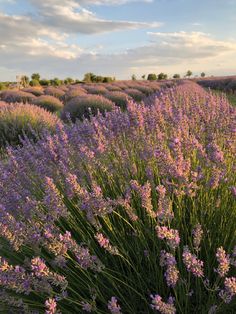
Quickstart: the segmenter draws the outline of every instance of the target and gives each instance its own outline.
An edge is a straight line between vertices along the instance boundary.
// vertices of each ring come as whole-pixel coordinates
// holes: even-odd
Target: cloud
[[[34,8],[34,12],[26,15],[11,15],[0,12],[0,55],[2,62],[2,67],[6,66],[10,69],[16,69],[27,68],[27,65],[34,63],[42,64],[42,60],[48,65],[44,67],[49,69],[48,63],[50,59],[50,64],[56,64],[61,62],[61,59],[66,60],[78,59],[84,53],[83,48],[76,44],[74,38],[70,36],[82,33],[87,34],[110,32],[121,30],[144,28],[152,26],[159,26],[159,24],[145,23],[126,21],[115,21],[103,19],[98,17],[92,12],[81,5],[86,1],[66,0],[62,2],[57,0],[49,0],[41,1],[29,0]],[[107,1],[87,1],[87,3],[94,4],[101,4]],[[94,55],[95,51],[91,50],[88,54]]]
[[[82,1],[66,0],[62,2],[58,0],[45,0],[47,1],[29,0],[34,6],[37,10],[37,14],[33,17],[40,20],[43,24],[58,30],[62,30],[68,33],[77,33],[90,34],[110,32],[131,29],[147,28],[154,27],[158,27],[162,25],[161,23],[157,22],[147,22],[149,23],[130,21],[116,21],[100,18],[96,16],[93,12],[85,8],[84,5],[107,4],[114,5],[122,2],[115,1],[91,1]],[[130,1],[123,1],[122,3],[133,2],[129,0]]]
[[[217,40],[213,38],[208,34],[201,32],[186,32],[182,31],[180,32],[167,33],[155,32],[148,32],[149,37],[154,44],[163,55],[165,51],[165,56],[169,57],[173,57],[175,59],[179,59],[186,58],[190,59],[197,58],[205,58],[217,56],[223,53],[229,52],[236,51],[236,42],[230,41],[223,41]]]
[[[30,74],[34,71],[40,71],[43,76],[54,76],[65,77],[67,76],[80,77],[85,73],[90,71],[99,74],[116,76],[120,78],[129,78],[131,73],[139,74],[164,71],[168,73],[182,72],[189,68],[194,71],[215,71],[218,67],[220,71],[228,69],[236,70],[235,65],[232,68],[233,58],[236,52],[236,43],[233,41],[220,41],[213,38],[208,34],[197,32],[152,33],[148,32],[149,41],[146,45],[138,47],[134,49],[128,49],[120,53],[106,54],[97,51],[88,52],[75,45],[67,45],[63,41],[51,44],[42,40],[29,39],[25,44],[18,44],[18,48],[13,46],[10,50],[0,46],[0,57],[3,61],[2,66],[11,69],[17,69],[19,73],[26,73]]]
[[[168,73],[180,72],[189,68],[194,71],[209,71],[215,68],[236,70],[233,57],[236,53],[236,42],[232,40],[223,41],[214,38],[209,34],[201,32],[147,32],[146,44],[144,44],[132,49],[127,49],[118,53],[106,54],[102,52],[101,46],[103,46],[102,37],[100,43],[96,42],[89,50],[77,44],[79,37],[75,39],[76,35],[83,34],[91,35],[100,33],[160,26],[160,23],[146,23],[131,21],[120,21],[105,19],[97,16],[91,8],[95,5],[118,5],[130,2],[135,2],[135,0],[63,0],[47,0],[43,1],[29,0],[33,6],[34,12],[29,15],[8,15],[0,12],[0,55],[2,72],[5,76],[8,68],[10,76],[15,72],[21,74],[29,74],[36,71],[47,77],[57,76],[61,77],[72,76],[77,78],[90,71],[99,74],[116,76],[120,78],[129,78],[131,73],[139,74],[164,71]],[[2,81],[7,78],[1,77]],[[150,2],[147,0],[142,2]]]

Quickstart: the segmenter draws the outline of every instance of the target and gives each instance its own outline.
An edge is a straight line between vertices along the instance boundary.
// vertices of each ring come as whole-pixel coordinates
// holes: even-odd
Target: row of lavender
[[[200,85],[206,88],[209,88],[222,91],[236,94],[236,78],[235,76],[233,77],[219,77],[213,78],[215,77],[203,79],[197,81]]]
[[[164,314],[185,313],[234,313],[236,304],[236,261],[235,150],[236,146],[235,127],[236,111],[223,96],[216,96],[208,93],[192,82],[187,82],[175,88],[166,90],[157,97],[152,97],[139,105],[130,100],[126,112],[117,107],[112,111],[72,125],[57,124],[56,135],[45,134],[36,145],[25,138],[23,147],[17,150],[8,148],[8,159],[0,163],[0,227],[1,243],[0,279],[1,289],[0,296],[1,308],[7,312],[14,309],[20,313],[104,313],[143,314],[156,312]]]
[[[35,140],[42,132],[42,130],[47,129],[53,132],[58,121],[57,115],[64,121],[72,120],[73,122],[77,119],[81,119],[88,117],[92,114],[96,115],[99,110],[102,113],[113,110],[114,106],[118,106],[124,110],[126,109],[128,101],[132,99],[139,102],[169,84],[165,83],[152,82],[148,84],[144,81],[131,82],[125,81],[108,84],[81,84],[62,86],[59,88],[53,87],[41,88],[26,88],[22,90],[7,90],[0,93],[0,120],[0,149],[4,149],[7,144],[14,145],[19,145],[20,141],[19,137],[27,136]],[[55,116],[49,113],[57,114]]]
[[[139,102],[147,96],[152,94],[168,83],[164,83],[140,81],[131,82],[129,81],[122,81],[108,84],[79,84],[57,87],[48,87],[44,88],[40,87],[31,87],[20,90],[8,90],[1,92],[0,96],[1,100],[12,103],[13,102],[28,102],[45,108],[53,112],[62,109],[64,105],[66,105],[73,99],[77,97],[85,97],[89,95],[99,95],[104,97],[109,100],[113,101],[117,105],[126,106],[127,98],[131,98],[134,100]]]

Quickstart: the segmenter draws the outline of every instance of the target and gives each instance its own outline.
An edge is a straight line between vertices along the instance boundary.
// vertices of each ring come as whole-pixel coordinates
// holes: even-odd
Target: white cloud
[[[58,42],[52,45],[45,41],[32,39],[24,44],[18,44],[18,47],[14,46],[10,50],[0,49],[0,57],[5,68],[16,69],[20,73],[25,73],[29,74],[35,71],[40,71],[43,76],[56,76],[63,77],[67,76],[82,77],[83,73],[91,71],[99,74],[116,76],[122,78],[128,78],[132,72],[139,75],[144,73],[165,71],[170,74],[176,73],[182,73],[189,68],[194,72],[206,71],[223,72],[226,68],[236,72],[236,65],[233,57],[236,53],[236,43],[233,41],[221,41],[214,39],[208,34],[192,32],[161,33],[148,33],[151,42],[144,46],[127,50],[122,53],[110,54],[106,54],[98,53],[99,48],[95,51],[86,52],[75,45],[68,45],[63,42]]]
[[[161,26],[161,23],[155,22],[146,23],[142,22],[128,21],[116,21],[105,19],[98,17],[91,11],[85,8],[84,5],[95,4],[108,4],[112,5],[117,4],[122,2],[114,1],[83,1],[67,0],[63,1],[55,0],[47,0],[41,2],[37,0],[30,0],[37,10],[39,19],[43,24],[55,29],[63,31],[69,33],[80,33],[89,34],[109,32],[130,29],[157,27]],[[122,1],[124,3],[130,1]]]
[[[236,42],[232,40],[223,41],[215,39],[209,34],[198,32],[147,32],[147,44],[132,49],[128,49],[120,53],[104,54],[102,49],[103,43],[97,43],[87,51],[79,45],[74,43],[75,34],[91,34],[160,26],[160,23],[144,23],[128,21],[115,21],[101,18],[95,15],[91,8],[94,5],[118,5],[128,2],[135,2],[135,0],[63,0],[47,0],[43,1],[29,0],[35,9],[34,16],[14,16],[0,13],[0,50],[1,70],[2,80],[6,79],[6,71],[9,70],[9,77],[13,72],[29,74],[36,71],[45,76],[55,76],[64,77],[68,76],[81,77],[83,73],[91,71],[99,74],[116,76],[122,78],[129,78],[131,73],[139,74],[164,71],[168,73],[181,72],[189,68],[194,71],[212,71],[218,68],[222,72],[226,69],[236,70],[235,58],[236,52]],[[143,2],[151,2],[147,0]]]
[[[201,32],[186,32],[183,31],[179,32],[168,33],[154,32],[147,32],[155,46],[158,46],[159,51],[166,52],[166,57],[173,57],[174,59],[191,58],[204,58],[216,56],[220,55],[222,53],[236,51],[236,41],[223,41],[217,40],[213,38],[208,34]]]

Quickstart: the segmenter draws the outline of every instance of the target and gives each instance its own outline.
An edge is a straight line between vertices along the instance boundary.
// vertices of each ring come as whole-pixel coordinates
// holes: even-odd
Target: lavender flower
[[[118,250],[117,248],[112,246],[110,243],[109,239],[108,239],[101,233],[97,233],[95,236],[95,237],[97,240],[100,246],[109,252],[114,255],[118,254]]]
[[[219,247],[216,254],[217,260],[219,264],[218,268],[216,270],[220,277],[224,277],[228,272],[230,268],[230,256],[226,254],[225,249],[224,251],[223,247]]]
[[[197,224],[193,230],[192,232],[193,236],[193,244],[196,251],[199,251],[200,244],[202,239],[203,232],[202,228],[200,224]]]
[[[93,307],[90,303],[86,302],[82,302],[82,310],[87,312],[91,313],[93,309]]]
[[[31,268],[35,275],[40,278],[41,277],[48,276],[49,274],[49,269],[46,265],[44,261],[39,257],[37,257],[31,260]]]
[[[117,298],[113,296],[109,302],[108,303],[108,307],[109,311],[113,314],[122,314],[120,305],[118,303]]]
[[[167,251],[161,251],[160,264],[162,267],[166,267],[167,268],[165,274],[166,281],[168,286],[172,287],[176,287],[175,286],[179,278],[179,272],[176,266],[176,262],[175,257],[170,253],[165,252]]]
[[[56,299],[50,298],[49,299],[45,301],[45,305],[46,309],[47,309],[45,313],[48,314],[56,314],[57,312],[57,304],[55,300]]]
[[[190,271],[194,276],[198,277],[202,277],[204,276],[203,271],[203,261],[199,260],[195,255],[190,253],[189,248],[186,246],[182,255],[183,259],[183,261],[189,273]]]
[[[167,223],[165,222],[170,221],[174,218],[174,214],[172,208],[172,204],[170,200],[167,196],[166,193],[166,188],[162,185],[160,185],[156,187],[156,189],[159,194],[158,205],[158,209],[157,216],[160,222],[163,223]]]
[[[172,248],[174,249],[178,247],[180,242],[180,238],[179,235],[178,230],[170,229],[168,227],[164,226],[157,226],[156,229],[157,234],[158,238],[167,240],[167,244]]]
[[[223,300],[226,303],[230,303],[232,299],[236,294],[236,277],[228,277],[230,278],[225,278],[224,285],[224,290],[221,290],[219,294],[219,295]]]
[[[166,303],[162,301],[162,297],[160,295],[156,294],[157,295],[151,295],[149,296],[153,299],[152,300],[151,308],[158,311],[162,314],[174,314],[176,313],[176,309],[173,303],[175,303],[174,302],[173,298],[170,297],[167,303]]]

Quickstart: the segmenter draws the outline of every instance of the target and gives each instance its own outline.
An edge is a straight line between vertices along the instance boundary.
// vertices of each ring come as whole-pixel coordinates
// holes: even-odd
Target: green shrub
[[[47,95],[42,95],[33,100],[33,104],[34,104],[47,110],[47,111],[54,112],[58,111],[62,109],[64,105],[63,104],[59,99],[53,96]]]
[[[92,115],[97,115],[98,111],[104,114],[106,111],[110,111],[114,108],[114,104],[109,100],[102,96],[94,95],[87,95],[85,96],[81,96],[73,98],[64,108],[61,115],[62,120],[67,121],[68,119],[68,115],[69,115],[72,122],[75,122],[77,118],[78,119],[88,118]]]
[[[30,86],[40,86],[40,84],[38,80],[37,79],[33,79],[29,82]]]

